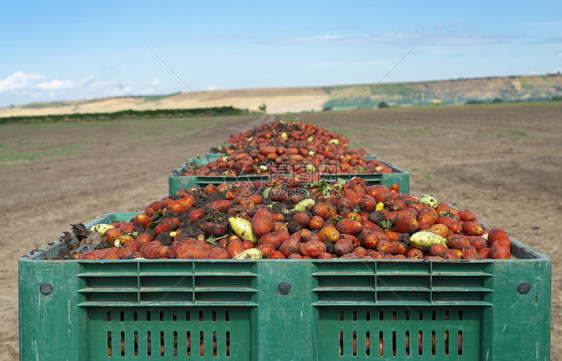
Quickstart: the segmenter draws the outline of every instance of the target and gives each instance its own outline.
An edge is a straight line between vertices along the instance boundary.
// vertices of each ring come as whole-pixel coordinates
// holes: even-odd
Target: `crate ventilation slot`
[[[482,308],[475,307],[470,310],[443,308],[427,308],[412,309],[404,308],[382,308],[372,309],[362,308],[356,309],[348,308],[344,309],[322,308],[320,312],[320,339],[324,342],[319,348],[322,354],[320,359],[334,359],[338,357],[368,357],[388,359],[410,357],[414,359],[430,359],[446,356],[456,359],[478,359]]]
[[[90,356],[94,359],[104,358],[129,360],[146,357],[153,359],[167,359],[175,357],[179,359],[191,358],[196,359],[200,358],[225,359],[236,353],[241,354],[249,352],[250,345],[249,340],[249,309],[237,307],[233,309],[219,308],[215,310],[186,308],[180,309],[169,308],[152,310],[136,310],[112,308],[108,310],[102,307],[89,309],[91,343],[90,348]]]
[[[254,285],[256,276],[251,270],[252,264],[239,264],[236,269],[228,271],[222,269],[218,266],[213,268],[207,264],[171,262],[169,264],[159,263],[93,264],[95,263],[82,264],[84,270],[78,274],[81,287],[78,291],[82,297],[79,306],[166,306],[199,305],[219,306],[223,305],[256,306],[252,300],[257,291]]]
[[[403,264],[381,263],[371,263],[349,266],[342,262],[341,264],[331,263],[327,264],[317,263],[313,275],[317,282],[317,287],[313,288],[313,292],[317,295],[318,299],[313,306],[376,305],[424,305],[455,306],[459,305],[474,306],[492,306],[492,289],[493,275],[486,270],[490,267],[486,263],[458,264],[434,263],[424,262]]]

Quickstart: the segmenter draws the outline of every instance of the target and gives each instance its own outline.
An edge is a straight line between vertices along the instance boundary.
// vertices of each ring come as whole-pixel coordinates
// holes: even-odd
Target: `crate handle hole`
[[[48,296],[50,295],[54,292],[54,288],[52,284],[48,282],[45,282],[40,285],[39,289],[42,295]]]
[[[526,294],[530,293],[531,289],[531,285],[530,283],[526,281],[523,281],[519,283],[517,287],[517,291],[522,295],[526,295]]]
[[[291,285],[289,282],[283,281],[284,282],[280,282],[278,286],[278,290],[281,295],[288,295],[291,291],[292,286]]]

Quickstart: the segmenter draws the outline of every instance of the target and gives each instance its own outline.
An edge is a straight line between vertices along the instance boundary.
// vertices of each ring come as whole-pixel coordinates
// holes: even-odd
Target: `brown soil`
[[[560,198],[562,194],[562,121],[562,104],[551,103],[542,105],[522,104],[488,106],[393,109],[346,112],[302,113],[281,118],[314,122],[324,127],[340,131],[355,143],[383,160],[409,171],[411,194],[431,193],[437,198],[471,210],[484,222],[505,229],[515,238],[552,257],[553,274],[552,315],[552,359],[562,359],[562,300],[560,267],[558,234],[562,231]],[[61,236],[74,224],[89,218],[111,212],[136,211],[167,194],[169,174],[189,157],[202,156],[210,148],[233,134],[275,120],[273,116],[247,118],[230,118],[223,124],[171,139],[164,137],[129,137],[136,123],[132,120],[129,127],[113,128],[109,122],[95,130],[95,135],[78,154],[35,162],[5,165],[0,167],[0,197],[3,206],[0,212],[0,244],[5,261],[0,263],[0,306],[3,317],[0,322],[0,360],[18,360],[17,260],[23,255]],[[28,126],[24,137],[36,139],[60,136],[60,126],[54,135],[48,126]],[[75,125],[65,130],[65,136],[71,139],[90,133],[91,127]],[[0,143],[11,136],[15,128],[1,126]]]

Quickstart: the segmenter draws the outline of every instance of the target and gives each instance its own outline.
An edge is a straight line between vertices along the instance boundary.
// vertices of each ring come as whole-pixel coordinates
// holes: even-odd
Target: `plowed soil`
[[[245,118],[224,118],[218,122],[202,118],[190,131],[177,131],[177,122],[159,121],[154,130],[145,131],[153,125],[131,121],[115,123],[111,122],[33,125],[23,126],[0,125],[0,145],[8,144],[18,137],[29,143],[62,138],[75,143],[79,140],[78,150],[69,154],[56,152],[39,160],[27,161],[0,161],[0,248],[2,252],[0,267],[0,360],[18,360],[18,329],[17,260],[23,255],[59,237],[75,223],[110,212],[135,211],[168,193],[168,175],[189,157],[204,156],[205,152],[233,134],[276,119],[307,121],[338,131],[382,160],[410,172],[410,193],[414,195],[429,193],[439,199],[473,211],[482,222],[504,229],[513,237],[552,257],[552,360],[562,359],[562,280],[559,236],[562,232],[562,205],[562,103],[542,104],[507,104],[476,106],[367,110],[348,112],[305,113]]]

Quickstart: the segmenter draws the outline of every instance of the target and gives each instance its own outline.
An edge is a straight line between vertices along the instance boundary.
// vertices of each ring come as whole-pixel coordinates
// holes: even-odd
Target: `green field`
[[[76,120],[71,122],[21,123],[13,123],[0,125],[2,132],[0,132],[0,166],[7,166],[22,163],[39,162],[51,159],[57,159],[75,156],[83,156],[86,147],[104,143],[109,144],[113,142],[132,143],[146,142],[151,143],[164,140],[168,143],[189,135],[208,127],[222,126],[230,117],[172,117],[168,118],[160,117],[132,118],[124,117],[111,120],[110,125],[108,121],[96,120]],[[107,132],[108,127],[113,130],[112,134]],[[101,143],[99,137],[102,137]]]

